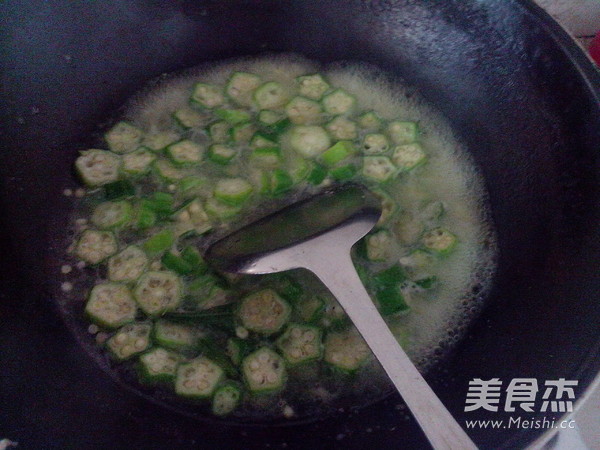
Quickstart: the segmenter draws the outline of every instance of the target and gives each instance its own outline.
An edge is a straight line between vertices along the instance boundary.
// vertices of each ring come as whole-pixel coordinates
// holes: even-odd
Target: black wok
[[[150,79],[209,60],[274,51],[292,51],[323,62],[346,59],[369,62],[404,80],[444,114],[472,154],[485,179],[499,240],[499,266],[486,309],[445,364],[427,375],[437,393],[461,422],[467,419],[507,419],[510,413],[463,412],[468,382],[474,378],[499,378],[507,384],[512,378],[578,379],[577,398],[581,397],[600,369],[600,308],[598,303],[600,255],[600,75],[567,35],[538,8],[524,0],[273,1],[205,1],[111,0],[102,2],[10,1],[0,4],[1,31],[0,204],[2,230],[0,312],[0,436],[20,442],[20,449],[77,448],[247,448],[252,447],[331,448],[337,445],[353,448],[422,448],[427,443],[415,424],[395,408],[398,398],[380,402],[349,415],[345,411],[315,423],[263,427],[235,426],[193,419],[157,405],[116,384],[80,347],[59,316],[52,292],[59,278],[51,261],[60,250],[52,246],[63,233],[69,202],[60,195],[63,188],[73,183],[71,167],[77,151],[93,143],[93,136],[126,100]],[[476,429],[469,434],[483,448],[519,448],[539,437],[545,430]],[[529,418],[548,414],[526,413]]]

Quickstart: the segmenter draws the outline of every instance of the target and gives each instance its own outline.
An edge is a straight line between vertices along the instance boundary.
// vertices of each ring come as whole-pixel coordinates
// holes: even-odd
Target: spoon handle
[[[398,343],[379,313],[357,274],[349,254],[338,251],[320,255],[320,258],[312,258],[309,269],[318,276],[340,303],[377,358],[418,422],[434,449],[468,450],[477,448],[469,437],[438,398]]]

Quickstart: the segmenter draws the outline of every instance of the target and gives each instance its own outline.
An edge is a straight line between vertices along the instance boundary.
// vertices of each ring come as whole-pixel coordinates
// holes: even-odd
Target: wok
[[[60,278],[56,271],[57,239],[63,235],[70,202],[60,195],[63,188],[74,184],[71,167],[78,150],[93,144],[94,136],[126,100],[150,79],[204,62],[234,56],[289,50],[319,61],[351,60],[371,63],[414,88],[447,117],[460,140],[466,145],[483,175],[498,236],[499,264],[486,308],[447,361],[428,374],[428,380],[457,419],[506,419],[517,412],[463,412],[468,383],[473,378],[509,380],[523,378],[579,380],[575,397],[580,398],[600,370],[600,275],[600,181],[600,76],[569,36],[538,8],[524,0],[481,0],[265,1],[111,0],[102,2],[12,1],[0,5],[1,22],[0,202],[2,233],[0,324],[0,436],[20,442],[19,448],[266,448],[332,448],[338,445],[350,448],[420,448],[428,445],[415,423],[396,408],[397,396],[351,413],[344,411],[315,422],[262,426],[238,426],[186,416],[152,402],[114,382],[79,345],[58,312],[54,290]],[[545,429],[471,429],[473,440],[483,448],[520,448],[540,437]],[[533,412],[524,416],[538,418],[548,414]]]

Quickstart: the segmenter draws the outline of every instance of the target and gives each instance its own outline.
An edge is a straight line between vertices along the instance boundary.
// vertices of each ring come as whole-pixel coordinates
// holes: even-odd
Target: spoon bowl
[[[298,202],[248,225],[219,240],[208,248],[205,257],[215,268],[231,273],[264,274],[299,268],[308,269],[320,279],[337,299],[382,366],[404,400],[432,445],[436,449],[475,449],[475,445],[445,407],[415,367],[390,331],[364,287],[354,267],[350,255],[351,247],[375,226],[381,216],[381,208],[377,199],[361,185],[347,184],[323,192],[306,200]]]

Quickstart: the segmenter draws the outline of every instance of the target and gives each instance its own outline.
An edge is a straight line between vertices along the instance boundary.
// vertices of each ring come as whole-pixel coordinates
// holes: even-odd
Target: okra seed
[[[137,349],[141,349],[145,347],[147,345],[147,341],[144,339],[137,339],[134,344]]]
[[[127,338],[124,334],[117,334],[115,338],[115,343],[120,344],[122,344],[126,342]]]
[[[120,353],[125,356],[126,356],[133,353],[134,349],[131,345],[125,345],[122,349]]]
[[[257,370],[260,366],[260,363],[259,365],[258,361],[253,360],[250,364],[250,368],[253,370]]]
[[[283,409],[283,413],[284,417],[289,418],[293,417],[294,416],[294,412],[293,408],[288,405],[286,405]]]
[[[269,359],[269,355],[267,353],[263,353],[258,356],[258,360],[263,363],[268,361]]]

